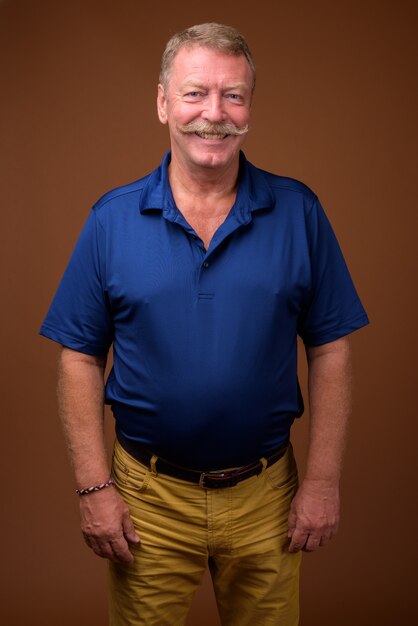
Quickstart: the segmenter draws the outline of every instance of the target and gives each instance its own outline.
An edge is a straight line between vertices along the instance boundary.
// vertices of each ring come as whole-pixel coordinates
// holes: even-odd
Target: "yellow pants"
[[[209,563],[222,626],[297,626],[299,619],[299,578],[300,554],[287,553],[287,516],[297,485],[297,471],[291,447],[280,460],[257,476],[252,477],[230,488],[218,489],[205,489],[195,484],[154,472],[134,459],[116,441],[113,463],[113,471],[117,488],[128,505],[136,530],[141,538],[141,544],[131,547],[135,558],[132,564],[124,565],[110,564],[110,583],[109,594],[110,626],[183,626],[194,594]]]

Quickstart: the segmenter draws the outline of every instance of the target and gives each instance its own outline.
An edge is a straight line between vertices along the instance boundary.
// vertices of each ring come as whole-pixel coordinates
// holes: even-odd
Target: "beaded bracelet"
[[[111,478],[106,482],[102,483],[98,485],[82,489],[76,489],[76,493],[80,496],[88,495],[88,494],[99,491],[110,486],[115,484],[113,479]]]

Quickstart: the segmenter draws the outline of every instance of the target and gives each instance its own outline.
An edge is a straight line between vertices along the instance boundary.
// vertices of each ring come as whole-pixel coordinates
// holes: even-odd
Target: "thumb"
[[[292,510],[291,510],[288,517],[288,537],[291,537],[296,528],[296,523],[297,517],[294,511]]]
[[[131,517],[127,511],[122,518],[122,523],[123,533],[126,539],[131,542],[136,543],[140,542],[140,538],[136,532]]]

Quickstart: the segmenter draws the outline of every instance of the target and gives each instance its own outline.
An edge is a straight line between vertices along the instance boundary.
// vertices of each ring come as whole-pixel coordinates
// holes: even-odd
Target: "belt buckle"
[[[232,476],[230,472],[202,472],[200,476],[199,482],[199,486],[204,488],[213,489],[231,487],[237,484],[238,480]]]

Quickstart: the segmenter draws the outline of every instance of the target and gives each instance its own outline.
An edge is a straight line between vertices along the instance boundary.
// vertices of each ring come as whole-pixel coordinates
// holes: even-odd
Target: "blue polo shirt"
[[[167,169],[171,154],[166,155],[160,167],[143,179],[108,193],[93,207],[40,332],[67,347],[91,355],[106,355],[113,342],[114,364],[106,384],[106,402],[111,405],[119,431],[172,462],[195,469],[215,469],[243,465],[274,451],[288,441],[291,424],[304,410],[297,378],[297,334],[310,347],[336,340],[368,323],[335,237],[317,197],[304,184],[257,169],[241,154],[237,200],[214,236],[208,250],[178,210],[170,188]]]

